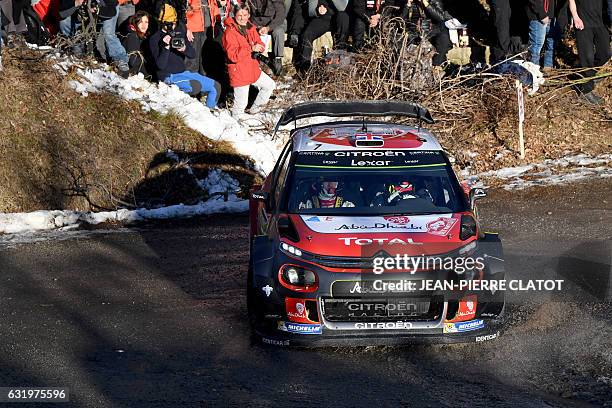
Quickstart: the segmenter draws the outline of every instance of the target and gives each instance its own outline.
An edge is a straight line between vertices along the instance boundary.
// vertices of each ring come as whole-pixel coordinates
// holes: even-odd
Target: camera
[[[173,30],[174,23],[165,22],[161,24],[162,30],[166,32],[171,38],[170,42],[169,44],[171,48],[178,49],[186,47],[186,41],[182,32]]]
[[[178,49],[186,47],[186,43],[182,33],[178,32],[172,32],[168,34],[171,36],[171,40],[170,45],[173,48]]]
[[[255,59],[262,63],[263,63],[268,66],[271,66],[271,63],[270,58],[264,55],[259,52],[253,51],[251,55],[253,59]]]

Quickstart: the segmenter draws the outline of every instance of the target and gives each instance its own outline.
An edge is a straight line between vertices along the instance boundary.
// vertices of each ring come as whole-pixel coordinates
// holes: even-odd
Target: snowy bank
[[[281,112],[275,114],[265,113],[254,115],[244,123],[240,123],[235,120],[227,109],[210,110],[205,105],[181,91],[175,85],[169,86],[164,83],[155,84],[146,80],[142,74],[124,79],[113,72],[103,69],[106,65],[93,69],[81,67],[75,60],[62,56],[58,53],[52,57],[55,61],[55,67],[64,75],[71,70],[75,70],[79,80],[70,80],[69,83],[72,88],[83,96],[93,93],[109,92],[125,99],[137,101],[145,111],[153,110],[163,114],[173,113],[182,117],[187,126],[216,141],[226,141],[232,144],[237,152],[253,159],[258,170],[266,174],[272,170],[282,147],[279,141],[271,141],[271,135],[263,129],[270,123],[275,123]]]
[[[221,213],[238,213],[248,211],[248,200],[239,199],[235,193],[239,186],[238,182],[227,174],[217,169],[212,169],[206,178],[198,183],[212,198],[194,205],[175,205],[152,209],[146,209],[142,208],[133,210],[121,209],[116,211],[94,212],[86,212],[62,210],[38,211],[27,213],[0,213],[0,233],[19,233],[59,229],[68,229],[75,228],[84,223],[95,225],[108,222],[131,223],[141,221],[188,217]]]
[[[463,170],[461,174],[475,185],[482,185],[482,180],[494,178],[504,180],[503,188],[507,190],[521,190],[529,187],[538,186],[565,184],[592,178],[603,178],[612,177],[612,154],[605,154],[594,157],[590,157],[585,154],[570,155],[560,159],[547,159],[540,163],[522,166],[502,168],[473,175],[469,175],[469,169]]]

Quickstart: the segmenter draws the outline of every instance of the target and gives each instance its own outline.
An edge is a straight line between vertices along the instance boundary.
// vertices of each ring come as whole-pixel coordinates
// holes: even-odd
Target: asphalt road
[[[461,345],[289,350],[250,344],[244,292],[248,257],[247,216],[224,216],[171,222],[126,230],[65,233],[60,240],[55,233],[38,242],[21,243],[13,239],[0,239],[0,386],[70,387],[71,402],[58,406],[117,407],[286,406],[545,407],[612,406],[612,309],[605,280],[593,281],[591,271],[610,273],[610,244],[612,236],[612,183],[601,180],[567,187],[540,188],[517,193],[493,192],[480,207],[487,229],[500,231],[505,246],[509,278],[565,278],[567,284],[561,294],[509,293],[507,331],[496,341]]]

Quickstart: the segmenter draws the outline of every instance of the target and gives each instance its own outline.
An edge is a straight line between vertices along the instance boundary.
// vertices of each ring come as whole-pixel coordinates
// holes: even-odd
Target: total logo
[[[363,246],[371,245],[375,243],[381,246],[384,245],[423,245],[423,242],[415,242],[410,238],[403,239],[401,238],[368,238],[348,237],[338,238],[338,239],[344,242],[344,245],[348,246],[352,245]]]

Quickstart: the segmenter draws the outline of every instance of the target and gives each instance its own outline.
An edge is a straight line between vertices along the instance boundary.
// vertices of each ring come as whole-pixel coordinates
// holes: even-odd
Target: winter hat
[[[159,22],[164,23],[173,23],[177,22],[177,15],[176,11],[174,7],[166,3],[160,12],[159,18]]]

